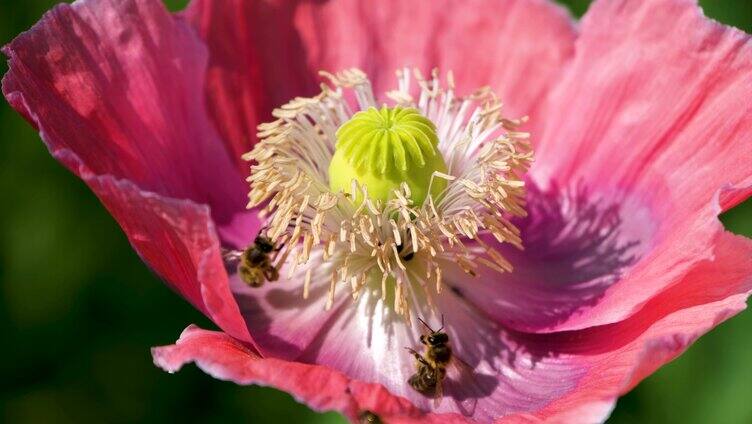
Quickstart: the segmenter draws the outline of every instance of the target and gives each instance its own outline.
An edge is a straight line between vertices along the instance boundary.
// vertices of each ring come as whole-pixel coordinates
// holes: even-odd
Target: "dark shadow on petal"
[[[232,291],[240,309],[241,315],[246,319],[246,323],[249,331],[256,342],[260,344],[260,348],[263,354],[270,351],[274,353],[285,352],[284,359],[289,359],[294,358],[299,355],[301,349],[279,337],[274,336],[270,330],[273,318],[266,313],[264,309],[260,304],[258,298],[252,294],[247,292]],[[238,276],[233,276],[232,279],[236,280]],[[241,281],[236,284],[243,284]]]
[[[452,399],[458,412],[467,415],[483,414],[484,405],[492,403],[501,408],[503,414],[536,410],[557,397],[573,389],[581,376],[586,370],[571,363],[548,355],[538,357],[526,344],[526,340],[522,340],[485,314],[466,298],[458,295],[453,291],[441,297],[439,307],[446,319],[446,325],[456,360],[448,371],[443,393]]]
[[[347,303],[338,298],[333,308],[326,311],[324,306],[329,284],[327,280],[313,276],[308,298],[303,297],[302,275],[287,279],[285,268],[279,272],[282,274],[278,281],[266,281],[262,287],[252,288],[239,280],[236,271],[237,262],[226,260],[226,266],[231,276],[231,289],[250,333],[258,344],[262,353],[288,360],[302,360],[317,349],[320,332],[326,331],[341,313],[342,305]],[[309,321],[313,315],[317,324]],[[282,334],[293,338],[285,340]],[[290,342],[296,340],[297,344]]]
[[[585,186],[579,185],[570,190],[562,191],[556,186],[545,192],[533,186],[528,190],[529,216],[518,223],[522,231],[527,257],[546,265],[539,275],[547,280],[550,285],[566,286],[580,297],[591,299],[598,297],[603,289],[619,278],[622,271],[637,260],[637,247],[641,242],[622,233],[622,213],[618,204],[592,197]]]
[[[499,384],[499,378],[495,375],[483,373],[468,367],[462,363],[459,359],[455,358],[453,366],[454,370],[450,370],[447,377],[444,382],[444,392],[445,396],[451,397],[455,403],[460,413],[466,416],[473,416],[477,405],[478,399],[482,399],[488,397],[495,391]]]
[[[639,260],[650,242],[645,239],[646,230],[639,233],[632,230],[642,222],[624,223],[645,211],[635,210],[633,203],[610,200],[607,196],[591,194],[583,184],[564,189],[555,185],[544,191],[530,183],[527,199],[528,216],[514,221],[521,231],[524,251],[508,245],[495,245],[514,266],[513,272],[501,275],[488,271],[481,278],[499,282],[479,289],[476,281],[460,282],[448,281],[452,290],[480,307],[507,326],[521,330],[535,330],[549,328],[563,321],[583,308],[597,303],[609,287],[618,281],[629,268]]]

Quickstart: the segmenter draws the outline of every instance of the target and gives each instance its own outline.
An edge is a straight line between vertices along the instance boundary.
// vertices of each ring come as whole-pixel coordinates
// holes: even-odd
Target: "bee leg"
[[[421,364],[426,366],[430,366],[430,365],[423,357],[420,353],[409,347],[405,347],[415,358]]]
[[[269,281],[274,281],[278,280],[279,276],[279,273],[277,269],[271,266],[269,268],[264,269],[264,274],[265,278]]]

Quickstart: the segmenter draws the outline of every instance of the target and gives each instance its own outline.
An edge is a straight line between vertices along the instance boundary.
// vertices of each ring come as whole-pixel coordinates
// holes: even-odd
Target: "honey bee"
[[[361,424],[382,424],[382,420],[374,413],[368,410],[364,410],[359,414],[359,418],[358,422]]]
[[[408,379],[408,383],[413,389],[426,396],[434,398],[434,402],[437,407],[443,394],[443,381],[446,375],[447,367],[452,359],[452,350],[449,344],[449,338],[447,334],[443,332],[444,324],[442,315],[442,321],[441,328],[434,330],[425,322],[419,318],[417,319],[429,330],[428,334],[421,335],[419,340],[425,347],[425,351],[423,355],[411,348],[406,348],[415,358],[417,362],[416,372]]]
[[[252,287],[261,287],[267,281],[276,281],[279,277],[279,272],[272,262],[271,253],[277,250],[273,241],[266,236],[260,233],[255,239],[253,243],[240,255],[237,271],[242,281]]]

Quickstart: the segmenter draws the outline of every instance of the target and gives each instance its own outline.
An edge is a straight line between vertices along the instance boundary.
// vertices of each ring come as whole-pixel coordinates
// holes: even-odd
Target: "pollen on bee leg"
[[[354,301],[364,293],[381,299],[380,304],[409,320],[412,308],[435,308],[434,297],[442,294],[442,266],[456,266],[473,276],[480,265],[499,272],[511,272],[511,264],[482,238],[490,234],[497,242],[522,247],[519,231],[508,219],[525,215],[523,175],[533,158],[528,134],[517,129],[524,121],[502,117],[502,105],[490,89],[484,87],[467,96],[457,96],[451,71],[442,86],[437,69],[426,79],[419,71],[397,70],[397,89],[386,94],[392,106],[378,105],[367,76],[361,70],[351,69],[336,73],[320,72],[329,82],[315,98],[297,98],[273,112],[276,121],[258,126],[259,143],[243,158],[251,162],[249,207],[264,205],[262,212],[268,216],[268,235],[276,240],[286,240],[275,266],[284,264],[293,283],[297,267],[306,267],[302,282],[304,299],[319,291],[310,291],[316,275],[329,274],[324,308],[331,309],[337,301],[336,287],[339,282],[349,286]],[[346,99],[355,97],[355,105]]]

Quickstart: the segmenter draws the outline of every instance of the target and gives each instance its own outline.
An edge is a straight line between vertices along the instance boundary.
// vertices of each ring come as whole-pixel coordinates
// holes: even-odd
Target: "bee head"
[[[273,243],[266,236],[258,235],[255,239],[254,243],[259,250],[265,253],[271,253],[274,248]]]
[[[433,346],[442,345],[447,343],[449,339],[446,333],[435,332],[425,336],[425,342],[429,345]]]
[[[418,319],[430,332],[426,335],[421,335],[419,340],[423,344],[431,346],[437,346],[445,344],[449,341],[448,334],[441,332],[444,327],[444,319],[442,314],[441,327],[437,330],[433,330],[426,322],[419,318]]]

